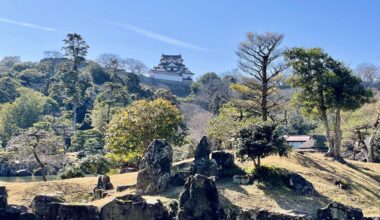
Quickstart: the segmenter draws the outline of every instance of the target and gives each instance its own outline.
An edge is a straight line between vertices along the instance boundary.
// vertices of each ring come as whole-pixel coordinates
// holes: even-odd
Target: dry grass
[[[332,201],[336,201],[351,206],[361,208],[366,216],[380,216],[380,164],[364,163],[352,161],[348,161],[348,164],[341,164],[324,157],[320,154],[307,154],[303,155],[295,153],[286,158],[281,158],[276,156],[268,157],[263,160],[263,164],[283,168],[298,173],[313,184],[318,193],[314,196],[307,197],[298,195],[284,188],[266,186],[259,183],[246,186],[241,186],[233,184],[230,179],[219,180],[218,185],[221,200],[224,205],[236,205],[247,208],[263,208],[279,212],[285,212],[294,211],[315,214],[316,209],[325,205]],[[28,205],[36,194],[57,194],[61,195],[69,202],[88,202],[96,206],[100,206],[111,200],[115,196],[133,192],[133,188],[123,192],[110,191],[109,196],[104,199],[91,202],[89,200],[89,195],[96,183],[97,177],[85,177],[59,181],[53,181],[45,183],[0,183],[7,186],[9,197],[9,203],[13,204]],[[137,173],[130,173],[111,176],[111,180],[114,185],[135,185]],[[146,196],[147,199],[160,199],[165,202],[171,199],[177,199],[183,187],[170,188],[166,194],[154,196]],[[340,189],[334,184],[335,180],[342,180],[350,184],[350,189],[346,190]],[[249,168],[251,163],[238,164],[244,168]]]

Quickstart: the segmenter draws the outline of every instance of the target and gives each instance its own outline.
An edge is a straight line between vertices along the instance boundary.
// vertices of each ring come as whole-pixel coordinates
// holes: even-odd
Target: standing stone
[[[61,197],[53,195],[36,195],[33,200],[30,206],[30,207],[32,210],[34,212],[40,215],[44,215],[47,213],[48,207],[50,204],[55,203],[61,203],[65,201],[61,198]]]
[[[136,190],[138,194],[156,194],[164,192],[167,188],[170,182],[171,176],[170,171],[171,171],[173,152],[172,147],[164,140],[154,140],[149,146],[141,161],[140,168],[137,178]]]
[[[177,219],[180,220],[207,219],[214,220],[224,219],[224,213],[220,206],[216,185],[214,180],[205,176],[196,174],[198,175],[189,177],[184,187],[184,192],[180,195],[179,208]]]
[[[216,162],[221,168],[222,169],[229,169],[233,167],[234,167],[234,156],[233,154],[222,151],[213,151],[211,155],[211,159],[214,159]]]
[[[205,159],[209,159],[209,156],[211,152],[210,146],[208,140],[206,136],[203,136],[200,142],[197,147],[195,154],[195,160]]]
[[[98,180],[96,188],[99,189],[106,190],[110,190],[114,188],[110,180],[110,177],[106,175],[100,175],[98,178]]]
[[[362,220],[363,218],[363,214],[361,209],[353,208],[354,207],[345,206],[339,203],[333,202],[327,205],[327,207],[318,209],[317,212],[317,219],[320,220],[344,220],[348,219],[353,220]]]
[[[195,155],[195,159],[191,165],[191,173],[192,175],[199,174],[207,176],[213,176],[217,177],[219,172],[218,165],[215,160],[210,160],[209,156],[211,152],[209,144],[206,136],[204,136],[201,140],[197,147]]]
[[[0,208],[1,210],[5,210],[7,206],[7,199],[8,195],[7,194],[6,187],[4,186],[0,186]]]

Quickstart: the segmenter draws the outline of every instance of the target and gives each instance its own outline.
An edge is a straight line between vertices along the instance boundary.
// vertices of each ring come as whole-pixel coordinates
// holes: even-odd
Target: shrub
[[[82,161],[80,167],[82,171],[86,174],[105,174],[109,172],[111,165],[111,164],[104,156],[100,155],[94,155],[86,158]]]
[[[67,179],[80,177],[84,177],[84,175],[80,167],[74,165],[72,166],[68,166],[64,168],[64,170],[59,173],[60,180],[61,179]]]
[[[103,152],[104,144],[104,138],[101,132],[95,129],[92,129],[88,130],[79,131],[73,136],[72,141],[72,145],[69,149],[69,151],[75,151],[73,152],[82,151],[92,154],[102,153]]]

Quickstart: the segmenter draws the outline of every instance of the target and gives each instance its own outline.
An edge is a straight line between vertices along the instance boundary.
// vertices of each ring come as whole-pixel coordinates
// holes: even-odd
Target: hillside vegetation
[[[355,161],[348,161],[347,164],[342,164],[329,158],[325,158],[322,154],[306,154],[292,153],[287,157],[270,156],[262,160],[262,164],[268,166],[280,167],[299,174],[313,184],[317,192],[315,196],[304,196],[298,195],[286,188],[271,185],[269,186],[255,181],[254,185],[240,185],[234,184],[230,178],[222,179],[217,182],[217,186],[219,191],[219,196],[223,205],[228,206],[236,205],[246,208],[264,208],[272,211],[289,213],[296,212],[308,213],[314,215],[317,208],[327,205],[329,202],[334,201],[362,209],[365,216],[380,216],[380,164],[359,162]],[[8,191],[10,204],[29,205],[35,195],[43,193],[48,194],[54,193],[63,196],[67,202],[91,203],[97,206],[101,206],[116,196],[126,194],[134,191],[133,187],[127,191],[121,192],[110,191],[109,196],[103,199],[94,201],[90,201],[90,193],[96,184],[97,177],[85,177],[45,182],[13,183],[1,182],[1,185],[5,185]],[[111,175],[111,181],[115,186],[120,185],[134,185],[136,182],[137,173],[129,173],[125,174]],[[156,196],[146,196],[147,199],[161,199],[164,203],[174,199],[178,199],[179,195],[182,191],[182,187],[175,187],[168,191],[164,194]],[[245,163],[238,163],[239,166],[247,170],[253,167],[252,161]],[[348,185],[348,189],[344,190],[335,185],[336,180],[342,182]],[[181,163],[189,163],[189,160]]]

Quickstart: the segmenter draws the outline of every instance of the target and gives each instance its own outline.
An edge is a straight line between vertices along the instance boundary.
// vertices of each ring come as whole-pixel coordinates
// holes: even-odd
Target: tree
[[[129,58],[127,58],[124,62],[127,72],[132,73],[137,75],[141,75],[148,69],[145,64],[141,61],[135,59]]]
[[[119,57],[121,56],[114,54],[104,53],[99,55],[96,61],[101,64],[104,68],[116,70],[123,69],[125,65],[124,61]]]
[[[246,127],[242,129],[238,132],[236,136],[239,143],[237,149],[236,155],[243,161],[248,159],[253,160],[255,167],[258,168],[261,166],[261,159],[270,155],[277,154],[281,156],[286,156],[290,148],[281,135],[279,135],[276,125],[272,123],[265,122],[263,123],[253,124]]]
[[[49,51],[44,51],[44,58],[51,59],[60,59],[64,57],[64,55],[60,52],[55,50],[51,50]]]
[[[282,54],[283,54],[279,47],[283,39],[283,34],[274,33],[256,34],[250,32],[246,34],[246,40],[241,43],[237,52],[239,59],[239,68],[245,73],[253,77],[253,79],[246,82],[245,85],[249,87],[254,92],[255,96],[253,99],[256,103],[254,107],[255,111],[259,112],[263,121],[267,121],[268,118],[273,109],[279,105],[279,99],[272,97],[276,92],[276,88],[278,84],[280,74],[288,67],[281,62]]]
[[[5,56],[0,62],[0,66],[2,67],[6,67],[10,69],[11,68],[16,64],[21,62],[21,60],[19,56]]]
[[[290,82],[293,87],[302,89],[296,94],[295,98],[306,111],[307,113],[317,115],[323,121],[326,133],[326,137],[329,143],[329,150],[326,156],[334,156],[337,160],[341,161],[340,151],[342,139],[341,128],[340,130],[341,120],[341,110],[345,111],[357,109],[365,103],[369,102],[373,95],[371,91],[364,88],[361,84],[361,80],[357,77],[353,76],[352,71],[343,64],[333,59],[320,48],[313,48],[309,49],[299,48],[294,48],[287,51],[285,55],[288,62],[291,66],[293,71],[293,75]],[[331,128],[327,113],[328,109],[335,112],[335,137],[331,137]]]
[[[362,80],[366,82],[373,83],[374,81],[378,76],[380,71],[380,67],[370,63],[363,63],[358,66],[356,71],[358,75]]]
[[[114,115],[106,132],[106,148],[108,151],[108,157],[117,162],[126,163],[138,160],[142,155],[144,151],[154,139],[164,139],[173,144],[179,144],[183,141],[185,133],[185,129],[182,122],[182,117],[180,111],[167,100],[158,99],[151,101],[141,100],[135,102],[122,111]]]
[[[80,65],[85,60],[87,53],[87,51],[89,47],[80,34],[74,33],[71,33],[67,34],[66,39],[63,40],[65,45],[62,49],[65,53],[65,57],[66,56],[70,58],[72,62],[72,71],[77,72]]]
[[[16,81],[9,77],[4,77],[0,78],[0,104],[2,103],[11,102],[15,100],[20,94],[17,90],[17,88],[19,85]]]

